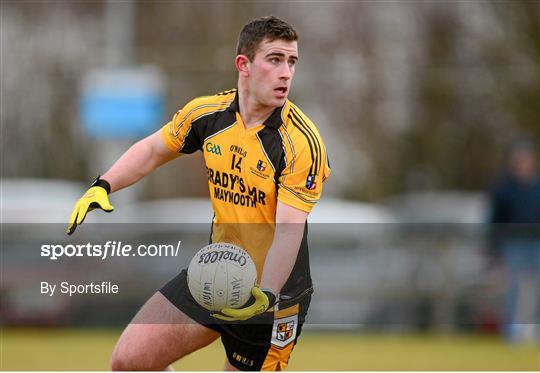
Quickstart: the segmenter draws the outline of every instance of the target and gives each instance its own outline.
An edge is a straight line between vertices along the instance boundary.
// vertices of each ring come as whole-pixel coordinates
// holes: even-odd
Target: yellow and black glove
[[[78,200],[71,215],[69,223],[66,232],[69,235],[73,234],[77,226],[83,222],[88,212],[98,208],[111,213],[115,208],[109,203],[108,195],[110,192],[110,184],[106,181],[99,178],[98,176],[86,193]]]
[[[223,309],[218,313],[213,313],[212,316],[218,319],[226,321],[235,321],[246,320],[263,313],[274,306],[276,302],[276,296],[270,291],[266,289],[262,289],[256,286],[251,289],[252,298],[248,301],[247,305],[242,308],[235,309],[227,308]]]

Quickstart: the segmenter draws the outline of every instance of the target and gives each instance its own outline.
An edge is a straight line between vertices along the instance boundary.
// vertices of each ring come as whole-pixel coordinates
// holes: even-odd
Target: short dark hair
[[[255,53],[258,47],[263,40],[273,41],[276,40],[297,41],[299,37],[295,29],[288,23],[274,16],[271,15],[258,18],[253,20],[244,26],[240,33],[237,48],[237,55],[241,54],[246,55],[251,62],[255,56]]]

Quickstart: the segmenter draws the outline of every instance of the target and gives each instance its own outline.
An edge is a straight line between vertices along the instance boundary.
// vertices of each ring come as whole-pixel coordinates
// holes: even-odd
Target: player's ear
[[[235,61],[235,65],[240,75],[245,76],[245,77],[249,76],[249,72],[250,62],[247,56],[245,55],[239,54],[238,56],[237,54]]]

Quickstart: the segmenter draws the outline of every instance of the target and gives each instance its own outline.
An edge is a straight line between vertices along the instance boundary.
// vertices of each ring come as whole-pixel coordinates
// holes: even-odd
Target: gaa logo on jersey
[[[222,154],[220,145],[211,143],[212,142],[208,142],[205,147],[207,152],[210,153],[221,156]]]
[[[262,172],[264,172],[266,169],[267,163],[261,160],[259,160],[257,164],[257,169]]]
[[[306,182],[306,188],[310,190],[312,190],[316,188],[317,184],[315,181],[315,179],[316,175],[313,175],[311,174],[307,177]]]

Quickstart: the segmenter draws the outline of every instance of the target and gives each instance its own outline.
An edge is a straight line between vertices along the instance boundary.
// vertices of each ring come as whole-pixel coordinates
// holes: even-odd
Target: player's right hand
[[[245,306],[237,309],[227,308],[222,309],[219,313],[211,313],[212,316],[218,319],[226,321],[237,321],[246,320],[262,313],[266,312],[269,308],[273,307],[276,302],[276,297],[269,289],[262,289],[256,286],[251,289],[252,296],[248,302],[249,306]]]
[[[95,186],[90,187],[84,195],[77,202],[74,207],[66,232],[69,235],[73,234],[77,226],[83,222],[88,212],[98,208],[110,213],[115,209],[110,203],[108,197],[108,192],[103,186],[95,185],[97,183],[94,183]]]

